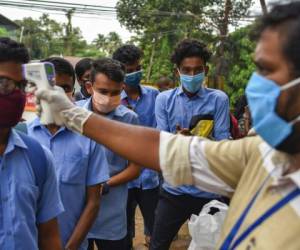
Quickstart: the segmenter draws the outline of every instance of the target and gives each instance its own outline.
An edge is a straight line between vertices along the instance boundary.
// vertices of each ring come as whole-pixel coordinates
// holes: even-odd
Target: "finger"
[[[58,86],[54,86],[53,88],[55,88],[53,89],[62,93],[66,93],[65,92],[62,87]]]
[[[40,89],[36,91],[35,94],[37,98],[37,99],[44,100],[50,103],[51,102],[53,101],[53,97],[52,96],[49,92],[49,90],[45,89]]]
[[[36,114],[40,117],[42,113],[42,109],[41,105],[36,105]]]

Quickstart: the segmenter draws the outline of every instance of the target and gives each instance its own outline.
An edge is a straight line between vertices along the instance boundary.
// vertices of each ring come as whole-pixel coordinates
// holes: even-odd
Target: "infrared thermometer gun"
[[[23,74],[24,78],[30,82],[31,82],[36,85],[37,89],[52,89],[55,84],[55,70],[53,64],[48,62],[43,62],[45,63],[34,63],[24,64],[23,67]],[[41,102],[42,111],[40,119],[41,123],[46,125],[49,124],[53,124],[54,120],[49,106],[46,102],[42,101]]]

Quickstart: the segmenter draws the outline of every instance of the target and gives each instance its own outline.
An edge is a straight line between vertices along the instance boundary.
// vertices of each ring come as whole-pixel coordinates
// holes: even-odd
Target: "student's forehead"
[[[107,88],[111,89],[114,88],[118,88],[122,86],[122,84],[121,83],[117,83],[114,81],[108,78],[105,74],[101,73],[97,73],[99,74],[96,74],[94,83],[95,87],[100,88]]]
[[[19,81],[23,79],[22,66],[22,64],[13,62],[0,62],[0,76],[2,76],[10,78],[14,80]]]
[[[186,57],[181,61],[181,65],[179,66],[184,67],[195,67],[204,66],[204,64],[205,64],[203,59],[197,56],[194,56],[190,57]]]
[[[281,39],[280,38],[280,33],[273,30],[267,30],[263,32],[262,33],[260,38],[258,41],[255,51],[255,56],[254,54],[255,61],[259,62],[262,61],[268,63],[278,63],[284,60],[282,45],[283,40]]]
[[[140,66],[140,60],[138,60],[133,63],[129,64],[125,64],[125,68],[128,69],[137,68],[135,67]]]
[[[66,84],[73,85],[73,76],[69,76],[71,75],[61,73],[57,73],[56,76],[56,80],[57,84]]]

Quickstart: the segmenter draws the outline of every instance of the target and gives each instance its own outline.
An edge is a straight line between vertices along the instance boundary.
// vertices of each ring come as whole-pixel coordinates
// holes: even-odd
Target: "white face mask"
[[[93,91],[93,95],[92,99],[94,107],[98,112],[105,114],[109,113],[115,109],[120,105],[121,100],[120,95],[110,97],[99,93],[95,91]]]

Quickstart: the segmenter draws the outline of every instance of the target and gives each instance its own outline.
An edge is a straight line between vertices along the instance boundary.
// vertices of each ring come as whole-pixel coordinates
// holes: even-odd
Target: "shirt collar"
[[[279,151],[275,150],[269,146],[266,142],[262,142],[259,147],[261,151],[265,169],[268,171],[266,172],[272,173],[273,181],[271,187],[282,186],[288,184],[292,182],[298,187],[300,187],[300,170],[298,170],[289,174],[285,175],[284,174],[286,171],[289,165],[290,160],[288,155]]]
[[[31,124],[26,126],[28,126],[32,128],[32,129],[36,129],[38,128],[47,130],[49,133],[50,135],[50,133],[44,124],[41,124],[40,120],[37,116],[34,121],[30,123]],[[65,128],[67,127],[61,126],[57,132],[54,134],[57,134],[62,131],[67,130],[69,129]]]
[[[92,97],[89,97],[84,104],[83,107],[84,108],[88,110],[92,111]]]
[[[196,95],[198,97],[202,97],[204,93],[205,89],[204,87],[201,87],[198,92],[197,92],[195,96],[193,96],[193,99]],[[186,96],[185,92],[184,92],[181,84],[177,89],[177,95],[184,95]]]
[[[42,125],[39,118],[35,118],[31,124],[30,125],[33,129],[37,128],[42,126]]]
[[[11,133],[10,133],[7,146],[5,150],[4,155],[5,155],[11,152],[16,148],[14,147],[18,147],[22,148],[27,149],[27,147],[23,140],[22,140],[20,136],[17,132],[12,129]]]
[[[145,87],[141,85],[139,85],[140,90],[141,94],[142,95],[140,96],[145,95],[148,93],[148,89]],[[121,93],[121,98],[122,100],[128,98],[128,96],[126,92],[125,91],[124,89]]]

